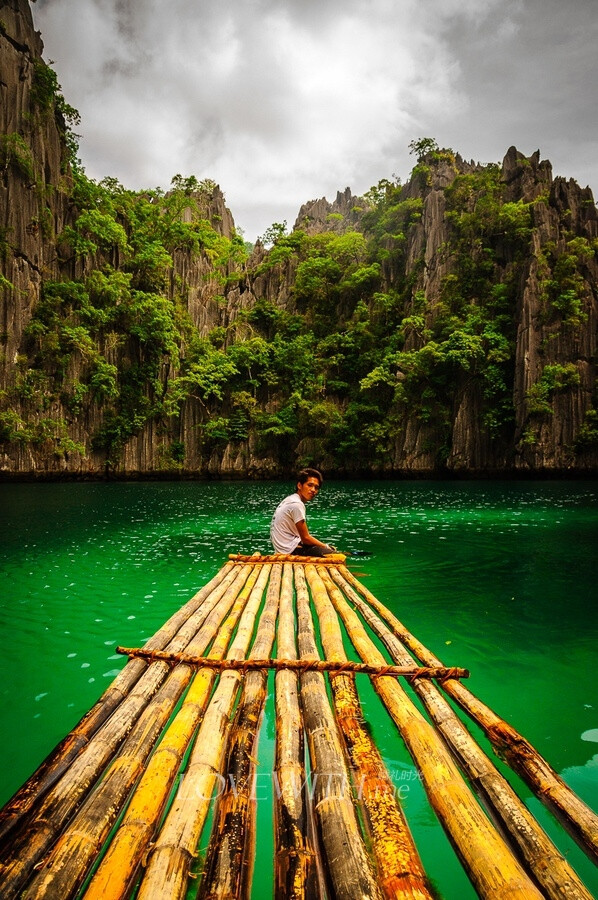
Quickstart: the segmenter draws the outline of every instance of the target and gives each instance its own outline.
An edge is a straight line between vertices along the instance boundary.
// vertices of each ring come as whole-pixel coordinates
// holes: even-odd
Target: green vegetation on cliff
[[[0,441],[39,444],[43,439],[49,449],[60,454],[66,450],[86,452],[80,443],[65,444],[63,419],[48,419],[46,429],[33,428],[27,423],[60,403],[72,422],[84,416],[93,404],[102,408],[103,426],[90,437],[90,447],[105,451],[108,465],[117,463],[123,444],[152,420],[164,421],[169,379],[179,367],[182,348],[196,344],[198,335],[189,320],[180,285],[168,297],[166,290],[173,276],[173,254],[178,251],[203,256],[209,261],[211,279],[226,283],[230,266],[241,264],[247,255],[241,237],[223,238],[206,218],[203,199],[215,186],[176,176],[172,191],[131,192],[111,178],[95,184],[81,172],[75,172],[72,200],[78,211],[72,226],[67,226],[58,237],[57,246],[66,268],[80,267],[84,273],[77,279],[43,282],[40,300],[25,331],[24,353],[19,359],[13,387],[5,393],[0,420]]]
[[[0,226],[0,473],[26,475],[176,472],[252,475],[278,474],[307,461],[337,472],[548,471],[589,472],[598,469],[598,400],[595,389],[598,307],[598,213],[591,191],[553,173],[538,151],[527,157],[511,146],[500,165],[468,162],[427,136],[410,142],[415,164],[408,182],[384,178],[358,199],[346,188],[331,205],[322,199],[303,205],[294,231],[274,222],[254,248],[237,232],[218,185],[176,174],[169,190],[131,191],[111,177],[97,183],[87,177],[77,156],[78,113],[65,101],[55,71],[41,59],[42,45],[25,2],[10,10],[12,26],[1,28],[3,98],[0,161],[4,217]]]
[[[281,469],[313,461],[339,471],[391,470],[409,427],[416,430],[429,468],[442,468],[450,456],[459,409],[465,401],[474,409],[476,426],[499,460],[513,452],[515,346],[522,291],[535,259],[545,325],[577,330],[588,317],[588,267],[595,260],[596,242],[569,232],[564,240],[532,248],[538,207],[546,205],[547,195],[539,193],[532,200],[512,199],[499,166],[459,166],[453,153],[424,138],[411,146],[418,160],[408,185],[383,179],[360,200],[359,215],[343,228],[343,215],[331,212],[324,229],[316,232],[273,225],[266,235],[270,248],[249,258],[241,235],[226,237],[209,205],[216,185],[176,175],[170,191],[131,192],[112,178],[96,184],[75,166],[71,201],[76,213],[56,240],[64,278],[45,282],[28,326],[12,384],[1,399],[0,442],[44,449],[49,455],[96,454],[108,469],[118,469],[126,443],[147,430],[160,439],[159,467],[175,470],[194,462],[200,470],[230,447],[251,446],[254,457],[274,459]],[[552,412],[554,398],[580,385],[576,363],[547,361],[525,398],[530,425],[519,437],[522,450],[534,444],[541,419]],[[207,300],[222,311],[217,325],[200,326],[192,317],[186,271],[194,265],[202,270]],[[58,85],[41,70],[35,102],[43,110]],[[596,439],[593,410],[588,411],[576,446],[584,449]],[[5,159],[28,170],[25,151],[16,140],[2,148]],[[434,237],[426,220],[432,193],[440,213]],[[277,296],[258,285],[282,284]],[[228,300],[237,297],[234,315]]]

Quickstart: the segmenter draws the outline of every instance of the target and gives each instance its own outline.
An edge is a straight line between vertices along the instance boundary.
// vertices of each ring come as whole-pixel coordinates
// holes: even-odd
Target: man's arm
[[[332,550],[336,549],[322,542],[310,534],[305,520],[301,520],[295,524],[301,540],[302,545],[307,546],[318,546],[326,550]]]

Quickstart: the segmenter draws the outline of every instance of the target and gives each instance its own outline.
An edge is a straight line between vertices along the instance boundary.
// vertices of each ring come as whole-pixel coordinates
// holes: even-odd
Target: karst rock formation
[[[43,45],[27,0],[7,0],[0,5],[0,263],[2,302],[0,329],[0,475],[20,478],[173,476],[278,477],[306,460],[342,475],[590,475],[598,470],[598,418],[595,387],[598,309],[598,213],[590,189],[552,173],[550,162],[510,147],[500,166],[485,166],[437,148],[422,153],[407,184],[381,183],[377,193],[355,198],[348,187],[330,203],[324,198],[305,203],[292,231],[304,241],[266,248],[259,240],[249,255],[223,257],[218,244],[235,244],[235,223],[217,184],[185,185],[189,200],[178,209],[178,220],[205,229],[201,242],[173,242],[158,280],[144,282],[140,254],[131,263],[131,223],[116,214],[114,237],[78,250],[73,235],[83,235],[82,216],[91,217],[75,187],[64,101],[42,57]],[[393,299],[399,345],[388,331],[389,348],[376,402],[387,405],[374,424],[380,437],[376,454],[354,456],[335,445],[335,428],[351,405],[349,388],[323,385],[301,423],[301,397],[294,425],[272,437],[263,422],[281,411],[291,389],[262,382],[249,365],[246,385],[227,388],[224,379],[210,392],[189,389],[168,407],[173,385],[185,387],[186,360],[193,340],[222,341],[221,364],[229,341],[254,338],[258,331],[247,311],[263,308],[309,319],[330,299],[301,299],[297,278],[321,236],[365,235],[371,278],[358,296],[335,286],[335,314],[348,330],[356,321],[356,303],[374,322],[380,297]],[[39,315],[57,283],[81,284],[105,271],[124,274],[137,302],[157,295],[185,323],[175,335],[176,351],[165,348],[148,376],[147,345],[133,325],[85,331],[85,316],[67,320],[72,347],[67,351],[51,345],[61,304]],[[503,381],[503,419],[493,424],[492,366],[480,367],[494,354]],[[502,351],[474,321],[477,302],[505,338]],[[149,379],[137,392],[133,411],[126,409],[127,382],[120,376],[134,369]],[[128,425],[110,445],[110,428],[126,419]],[[376,382],[372,375],[350,389],[357,392]],[[449,334],[453,312],[456,337]]]

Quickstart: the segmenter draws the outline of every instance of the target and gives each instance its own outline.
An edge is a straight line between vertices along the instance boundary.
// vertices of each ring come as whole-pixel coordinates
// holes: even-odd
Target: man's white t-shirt
[[[297,492],[284,498],[276,509],[272,519],[270,533],[272,543],[277,553],[291,554],[301,542],[300,536],[296,524],[306,518],[306,511],[305,506]]]

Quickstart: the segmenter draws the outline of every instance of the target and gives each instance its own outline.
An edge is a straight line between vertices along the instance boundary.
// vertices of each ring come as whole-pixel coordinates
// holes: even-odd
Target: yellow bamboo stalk
[[[542,896],[514,857],[510,849],[483,813],[462,778],[442,739],[411,702],[397,681],[388,677],[372,678],[373,685],[400,731],[404,741],[421,774],[422,781],[433,809],[441,822],[479,895],[484,898],[512,900],[516,898],[538,898]],[[383,664],[385,659],[368,635],[357,615],[337,590],[331,593],[332,602],[343,621],[352,642],[361,658]],[[325,571],[322,567],[319,574],[325,578]]]
[[[430,716],[460,762],[470,782],[482,797],[500,823],[504,833],[511,838],[545,895],[553,900],[592,900],[592,896],[567,861],[548,837],[510,785],[498,771],[470,734],[438,688],[429,681],[423,682],[415,681],[413,685]],[[384,643],[395,661],[407,665],[412,659],[410,654],[384,622],[347,582],[337,569],[330,569],[329,575],[363,617],[366,622]]]
[[[163,900],[167,898],[181,898],[185,895],[191,862],[195,854],[207,814],[217,777],[221,778],[220,771],[230,728],[230,718],[241,677],[240,672],[228,670],[222,675],[203,719],[189,762],[187,770],[180,784],[172,805],[154,845],[149,854],[147,868],[138,891],[138,900],[148,900],[159,896]],[[250,576],[254,584],[229,653],[230,658],[243,658],[247,652],[264,589],[270,573],[271,566],[255,566]]]
[[[378,882],[385,897],[429,900],[432,896],[421,861],[407,823],[397,803],[392,782],[373,739],[366,728],[355,684],[355,677],[353,673],[330,677],[336,717],[339,724],[358,789],[358,795],[369,832],[378,874]],[[307,565],[305,572],[319,620],[322,643],[327,660],[347,661],[340,625],[328,592],[337,590],[329,578],[321,577],[313,565]]]
[[[130,660],[91,709],[86,713],[75,727],[54,749],[30,777],[4,806],[0,812],[0,856],[4,855],[4,841],[9,834],[20,826],[28,812],[68,769],[74,759],[89,742],[93,736],[125,698],[148,666],[143,660]],[[152,636],[144,646],[145,650],[163,649],[198,610],[209,596],[226,577],[233,575],[233,564],[229,562]]]
[[[514,771],[518,773],[542,802],[551,810],[580,846],[594,861],[598,862],[598,815],[585,804],[560,777],[535,748],[518,732],[481,701],[463,684],[455,680],[448,680],[442,683],[443,690],[482,728],[499,757],[505,759]],[[391,627],[394,632],[424,665],[441,665],[440,660],[415,638],[401,622],[343,566],[340,570],[343,576],[372,606]]]
[[[226,764],[223,769],[225,785],[216,802],[211,837],[207,851],[204,872],[197,897],[203,900],[214,900],[225,897],[246,898],[250,896],[255,846],[255,804],[254,793],[258,739],[267,692],[267,670],[252,670],[245,678],[231,731]],[[275,564],[272,569],[265,604],[259,620],[257,633],[248,659],[260,658],[271,651],[276,634],[276,622],[281,590],[281,564]]]
[[[351,795],[350,779],[335,721],[328,699],[323,674],[309,671],[300,676],[301,700],[307,732],[312,773],[313,807],[325,863],[334,896],[341,898],[380,898],[381,894],[363,841]],[[315,639],[303,567],[296,567],[295,580],[297,600],[298,634],[299,651],[303,658],[319,659]]]
[[[115,753],[167,676],[171,668],[166,662],[153,662],[146,670],[116,711],[81,752],[61,779],[43,798],[33,811],[33,816],[11,849],[11,854],[0,863],[0,875],[4,898],[14,897],[30,876],[33,868],[56,839],[80,806]],[[227,579],[224,579],[206,600],[201,615],[205,625],[216,620],[216,626],[233,601],[227,593]],[[196,624],[192,627],[182,626],[169,644],[168,649],[177,652],[187,645],[196,628]],[[250,566],[239,576],[244,579],[251,570]],[[230,575],[234,579],[235,575],[232,569]]]
[[[276,671],[275,679],[276,743],[274,771],[276,788],[275,803],[275,866],[274,876],[276,900],[310,900],[319,896],[318,883],[316,876],[317,858],[308,830],[308,804],[304,758],[303,723],[298,694],[298,678],[295,671],[287,668]],[[277,639],[278,653],[287,660],[296,660],[295,621],[293,602],[293,567],[285,563],[280,603]]]

